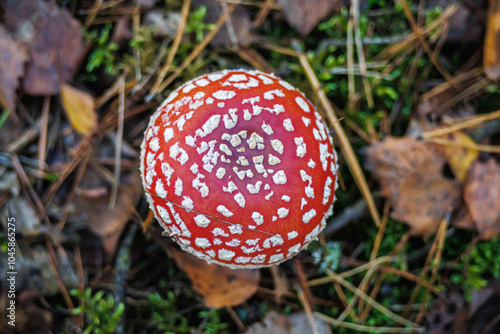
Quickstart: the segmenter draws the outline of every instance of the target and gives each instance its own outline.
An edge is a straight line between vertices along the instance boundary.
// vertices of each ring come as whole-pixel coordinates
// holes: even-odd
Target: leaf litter
[[[144,18],[156,9],[160,9],[163,15],[179,15],[173,8],[178,8],[179,3],[170,0],[166,10],[154,1],[139,2],[148,10],[129,7],[128,2],[107,3],[87,9],[77,8],[77,19],[59,3],[38,0],[20,1],[7,0],[1,9],[7,13],[3,22],[9,31],[4,34],[0,25],[0,105],[15,112],[2,129],[2,143],[12,141],[4,138],[14,122],[21,133],[32,133],[24,129],[39,121],[36,100],[60,93],[60,102],[67,117],[60,118],[60,105],[50,110],[50,122],[54,124],[56,145],[50,146],[47,157],[47,167],[40,168],[45,172],[37,174],[58,179],[41,179],[30,175],[36,193],[44,194],[50,219],[57,221],[57,206],[50,206],[52,201],[63,202],[73,188],[68,186],[75,178],[76,192],[70,207],[71,215],[64,229],[48,229],[40,222],[43,212],[25,211],[33,217],[26,222],[39,228],[27,233],[30,237],[21,240],[21,248],[35,248],[33,243],[47,235],[52,235],[51,241],[59,252],[67,253],[68,257],[57,257],[62,265],[43,281],[55,283],[61,277],[68,289],[78,284],[108,286],[112,282],[111,257],[121,245],[120,236],[127,222],[138,219],[135,209],[142,215],[145,211],[139,179],[123,167],[131,168],[130,161],[121,160],[122,175],[116,205],[112,211],[107,207],[109,200],[109,183],[113,181],[113,175],[106,170],[112,163],[112,150],[103,149],[90,159],[89,167],[77,168],[83,156],[96,146],[103,148],[109,132],[116,127],[116,96],[110,91],[106,98],[107,102],[95,107],[92,96],[82,92],[88,87],[99,94],[103,91],[89,82],[80,82],[75,76],[80,73],[86,48],[81,35],[81,20],[92,16],[93,25],[111,21],[116,27],[118,20],[125,23],[132,22],[132,35],[123,34],[121,52],[126,49],[128,40],[140,37],[136,28],[143,28]],[[366,165],[379,187],[379,194],[387,198],[393,212],[387,210],[384,222],[389,217],[409,224],[411,236],[432,236],[450,211],[460,227],[474,228],[482,239],[491,240],[500,234],[498,211],[499,167],[498,156],[484,149],[495,148],[495,130],[489,134],[493,145],[483,146],[465,127],[441,135],[393,137],[388,135],[380,142],[374,141],[366,150]],[[315,58],[306,57],[295,39],[261,42],[268,37],[265,31],[284,18],[299,36],[314,37],[314,29],[321,22],[329,19],[328,13],[336,13],[342,4],[340,1],[317,1],[313,7],[307,0],[246,2],[233,9],[233,1],[223,1],[232,12],[229,24],[222,28],[209,46],[211,53],[207,53],[204,46],[192,52],[179,67],[178,53],[185,53],[194,38],[188,34],[183,34],[181,46],[172,53],[172,62],[165,71],[175,71],[163,88],[174,89],[171,84],[176,77],[187,79],[194,73],[215,66],[241,66],[245,64],[238,56],[255,67],[272,70],[276,62],[261,50],[270,48],[276,54],[297,57],[283,61],[275,71],[280,75],[288,75],[291,67],[300,62],[309,79],[316,78],[316,71],[322,71]],[[301,309],[291,284],[277,284],[272,294],[282,298],[264,299],[256,291],[272,281],[264,271],[247,271],[236,274],[226,268],[218,268],[186,258],[187,253],[168,247],[178,266],[191,277],[193,286],[201,293],[207,306],[225,308],[242,332],[248,324],[248,333],[282,333],[300,329],[299,333],[307,333],[310,329],[311,309],[286,316],[272,311],[262,318],[255,310],[261,308],[274,309],[290,305],[292,309]],[[486,26],[488,31],[483,55],[479,52],[461,69],[455,72],[454,82],[440,82],[421,97],[411,118],[417,118],[427,130],[439,130],[446,126],[445,118],[459,114],[457,106],[472,101],[492,87],[497,72],[499,52],[496,29],[492,14],[498,11],[491,6]],[[441,279],[446,282],[447,277],[431,265],[425,265],[424,270],[432,269],[432,282],[428,283],[426,274],[416,278],[416,268],[395,270],[389,266],[380,266],[374,262],[363,262],[357,250],[340,260],[340,276],[349,278],[351,268],[358,273],[367,270],[360,286],[352,288],[355,293],[368,293],[370,288],[374,301],[379,293],[376,287],[391,288],[396,287],[384,279],[386,271],[415,281],[418,288],[422,282],[432,285],[437,292],[441,286]],[[138,266],[130,268],[128,280],[131,285],[139,283],[140,288],[158,288],[155,279],[168,277],[168,284],[180,284],[170,276],[175,270],[174,266],[165,269],[163,258],[159,261],[141,258],[143,254],[158,256],[151,249],[167,240],[150,243],[151,235],[160,233],[154,224],[145,233],[144,238],[148,243],[145,248],[138,247],[131,250],[131,260]],[[465,41],[476,40],[482,25],[470,19],[485,13],[485,1],[465,5],[461,4],[443,26],[450,25],[449,33],[439,37],[443,41]],[[71,230],[82,216],[86,228],[100,238],[106,257],[96,255],[99,251],[71,241]],[[144,105],[144,93],[127,89],[125,113],[127,119],[153,108],[154,104]],[[0,177],[6,184],[0,191],[0,201],[2,205],[17,196],[25,196],[27,190],[23,184],[20,191],[8,188],[15,181],[2,164],[0,168]],[[352,324],[346,320],[330,322],[336,326],[353,326],[358,330],[378,329],[366,326],[363,314],[370,314],[368,305],[362,311],[362,297],[358,308],[351,309]],[[427,313],[431,318],[441,315],[448,320],[429,328],[436,330],[445,328],[452,321],[456,329],[466,321],[459,315],[452,319],[452,315],[442,313],[446,308],[455,305],[445,298],[442,307],[433,313]],[[126,123],[124,139],[137,145],[146,117],[141,115]],[[15,150],[30,157],[37,148],[36,137],[44,133],[43,127],[29,136]],[[47,269],[53,259],[42,244],[37,244],[40,254],[34,256],[34,270]],[[321,306],[326,304],[335,315],[330,297],[320,295],[327,290],[311,290],[317,309],[327,313]],[[293,284],[297,274],[285,262],[272,276],[276,285],[276,273],[283,273],[282,281]],[[310,89],[317,93],[325,111],[334,99],[321,95],[324,82],[315,84],[312,79]],[[145,291],[131,288],[127,293],[127,311],[133,314],[136,301],[141,299],[134,294]],[[353,295],[336,284],[335,289],[348,309]],[[329,237],[341,238],[347,248],[342,250],[344,254],[352,246],[348,236],[350,227],[346,227],[348,237],[339,233]],[[166,53],[175,27],[169,27],[158,39],[165,38]],[[475,112],[484,111],[476,106],[466,106],[468,115],[474,120],[481,119]],[[234,56],[212,61],[218,47]],[[256,12],[265,14],[258,20],[262,30],[252,30],[252,18],[256,20]],[[321,274],[316,267],[310,267],[302,281]],[[61,285],[46,285],[51,293],[65,292]],[[219,19],[223,12],[218,2],[210,2],[218,7],[211,22]],[[442,30],[434,28],[432,36],[419,32],[434,42]],[[323,328],[316,322],[317,333],[331,333],[330,325]],[[488,57],[484,70],[477,61],[477,55]],[[415,31],[411,48],[422,47]],[[418,94],[429,87],[415,85],[415,96],[418,101]],[[358,66],[355,62],[348,66],[340,61],[337,66],[343,70],[350,70],[349,66]],[[397,253],[408,239],[403,237],[393,251]],[[432,250],[437,255],[428,261],[439,263],[441,251]],[[476,308],[483,310],[490,304],[475,302]],[[148,52],[156,52],[157,47],[153,43],[147,47]],[[437,3],[445,7],[449,1],[431,1],[430,5]],[[440,50],[439,45],[429,44],[437,55]],[[80,180],[73,172],[74,168],[85,176]],[[134,86],[134,80],[127,77],[127,88]],[[378,234],[384,238],[385,225],[381,225]],[[68,96],[77,97],[73,105],[68,104]],[[307,254],[297,260],[308,265]],[[141,49],[137,46],[135,56],[141,58]],[[369,11],[374,15],[368,20],[385,13]],[[459,299],[459,309],[465,308],[463,299]],[[460,37],[463,30],[475,33]],[[84,253],[82,259],[77,251],[79,245]],[[75,268],[85,269],[75,277]],[[366,8],[366,2],[360,1],[360,8]],[[494,301],[496,290],[489,290]],[[152,85],[144,80],[145,90]],[[26,95],[35,95],[33,103]],[[440,283],[434,285],[436,274]],[[207,282],[199,277],[211,277]],[[162,314],[162,320],[172,315]],[[370,44],[360,45],[368,50]],[[40,139],[37,145],[42,145],[45,141]],[[236,35],[231,36],[231,25]],[[196,8],[191,6],[188,15]],[[31,206],[25,202],[20,207]],[[440,231],[439,238],[446,238]],[[336,113],[339,108],[331,106]],[[72,305],[66,300],[69,310]],[[101,115],[98,123],[96,114]],[[204,29],[207,36],[210,29]],[[44,329],[50,325],[44,322]],[[499,1],[491,1],[495,6]],[[77,134],[90,136],[83,138]],[[22,291],[28,296],[30,291]],[[435,85],[430,81],[424,84]],[[273,45],[277,41],[281,46]]]

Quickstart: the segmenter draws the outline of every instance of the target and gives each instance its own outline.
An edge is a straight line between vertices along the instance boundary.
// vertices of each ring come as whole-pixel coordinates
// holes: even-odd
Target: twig
[[[153,96],[157,94],[158,90],[170,67],[177,51],[182,39],[188,17],[191,0],[185,0],[181,12],[181,19],[177,28],[176,34],[173,43],[166,61],[159,74],[156,81],[150,91],[149,96]]]
[[[379,303],[374,300],[347,281],[340,276],[329,269],[326,269],[325,272],[330,276],[337,282],[346,288],[350,290],[360,298],[364,299],[366,303],[370,305],[385,315],[398,323],[402,325],[411,327],[415,329],[419,329],[423,330],[423,328],[416,324],[394,313]]]
[[[123,140],[124,118],[125,98],[124,85],[124,80],[123,76],[119,78],[120,93],[119,98],[118,119],[116,140],[115,151],[114,178],[114,182],[112,184],[112,188],[108,207],[111,209],[114,207],[120,182],[121,160],[122,144]]]
[[[420,328],[405,328],[383,327],[365,326],[357,324],[350,323],[338,321],[335,319],[315,311],[314,316],[317,318],[334,326],[336,326],[351,329],[358,332],[378,333],[382,333],[393,334],[391,333],[400,334],[424,333],[426,329]]]
[[[456,147],[463,148],[480,151],[492,153],[500,153],[500,146],[494,145],[490,145],[470,143],[464,141],[460,142],[454,142],[446,139],[434,137],[424,139],[424,141],[430,142],[441,145],[451,147]]]
[[[194,49],[186,58],[182,63],[158,88],[155,92],[155,94],[162,92],[165,88],[173,82],[184,70],[201,52],[210,42],[215,36],[221,28],[225,21],[225,15],[221,15],[215,24],[215,28],[207,33],[207,34],[204,38]],[[155,95],[150,93],[146,98],[147,101],[151,100]],[[229,9],[231,13],[232,9],[232,5]]]
[[[317,326],[314,317],[313,310],[308,299],[306,295],[299,285],[297,284],[295,287],[299,299],[303,307],[307,317],[312,330],[312,334],[319,334]]]
[[[268,14],[271,8],[274,3],[274,0],[265,0],[265,2],[264,4],[259,11],[253,23],[253,26],[256,27],[260,26],[264,21]]]
[[[238,41],[236,33],[233,25],[232,20],[228,6],[227,1],[228,0],[221,0],[221,4],[223,13],[226,19],[226,27],[231,44],[231,48],[233,49],[237,49],[238,47]]]
[[[125,291],[127,283],[127,278],[131,263],[131,252],[133,240],[137,229],[137,224],[130,224],[129,228],[126,232],[117,254],[115,267],[116,269],[115,285],[114,289],[115,309],[121,303],[125,303]],[[125,333],[125,312],[124,312],[116,329],[116,333],[120,334]]]
[[[361,218],[365,214],[367,207],[366,203],[364,199],[359,199],[352,205],[346,207],[340,215],[334,215],[330,218],[326,227],[323,232],[326,236],[330,236],[343,228],[352,222],[357,220]]]
[[[425,139],[429,138],[442,136],[453,132],[472,127],[476,126],[488,121],[500,118],[500,110],[487,114],[483,115],[479,115],[448,127],[430,131],[422,133],[421,138]]]
[[[313,89],[318,95],[321,104],[331,125],[335,130],[340,141],[340,146],[348,163],[349,167],[357,185],[366,201],[373,220],[377,227],[380,226],[380,217],[373,198],[362,170],[347,136],[339,122],[334,110],[333,106],[322,89],[319,81],[311,67],[305,55],[302,52],[299,56],[299,60]]]
[[[351,8],[354,21],[354,36],[357,49],[357,53],[360,72],[362,77],[362,81],[368,106],[371,110],[374,106],[374,102],[373,97],[371,91],[370,85],[367,78],[367,73],[366,63],[363,46],[361,39],[360,29],[359,22],[359,0],[353,0],[351,4]]]

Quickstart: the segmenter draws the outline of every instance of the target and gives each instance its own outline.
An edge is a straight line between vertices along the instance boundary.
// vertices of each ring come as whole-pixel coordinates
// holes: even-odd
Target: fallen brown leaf
[[[24,64],[28,58],[26,51],[20,44],[15,41],[5,28],[4,26],[0,25],[0,107],[10,110],[14,110],[15,106],[16,90],[19,84],[19,78],[24,75]]]
[[[307,0],[277,0],[277,3],[282,6],[284,15],[288,23],[303,36],[305,36],[324,18],[335,10],[341,9],[340,8],[342,1],[336,0],[317,0],[313,1]]]
[[[267,314],[262,323],[257,323],[251,326],[245,334],[313,334],[314,332],[308,320],[306,313],[302,312],[294,313],[285,316],[274,311],[267,312]],[[332,333],[330,325],[319,319],[315,319],[317,334],[330,334]]]
[[[367,167],[379,181],[383,195],[389,198],[393,207],[392,218],[406,222],[410,226],[412,235],[429,235],[435,233],[438,227],[448,210],[453,209],[460,195],[460,183],[443,177],[441,173],[444,162],[444,155],[435,144],[421,142],[411,138],[395,138],[389,137],[383,141],[372,145],[367,150]]]
[[[498,80],[500,77],[500,0],[489,0],[488,13],[484,46],[483,60],[485,73],[491,80]]]
[[[238,45],[245,47],[248,46],[255,41],[255,36],[251,30],[252,28],[249,11],[248,12],[247,6],[237,5],[230,15],[235,35]],[[193,6],[206,6],[207,10],[205,18],[208,23],[214,23],[219,19],[220,15],[224,15],[220,2],[208,0],[197,0],[193,1]],[[225,23],[220,30],[214,37],[210,43],[213,46],[223,46],[230,47],[232,46],[231,39],[228,29],[227,23]]]
[[[39,0],[5,0],[5,23],[7,27],[16,37],[20,41],[26,45],[31,59],[26,69],[26,73],[23,82],[23,89],[27,94],[36,95],[53,95],[59,93],[59,83],[71,81],[84,54],[83,36],[81,24],[65,9],[60,9],[54,2]]]
[[[465,201],[481,238],[484,239],[491,239],[500,234],[500,165],[494,159],[490,159],[486,163],[478,162],[474,163],[470,170],[468,180],[465,186],[464,195]]]
[[[463,182],[466,180],[468,172],[472,164],[478,157],[479,153],[477,150],[464,147],[464,146],[469,145],[474,145],[475,143],[469,136],[464,133],[460,132],[454,132],[447,135],[445,138],[458,146],[445,146],[444,151],[446,158],[455,176],[459,181]]]
[[[95,109],[95,100],[91,95],[85,92],[64,83],[62,83],[60,89],[63,108],[73,128],[82,135],[87,135],[93,128],[97,126],[97,115]]]
[[[209,264],[204,260],[198,258],[190,253],[171,247],[170,249],[177,264],[181,268],[188,274],[192,282],[193,286],[200,294],[204,296],[204,301],[207,306],[217,308],[237,305],[243,303],[257,291],[260,279],[260,271],[257,269],[233,269],[215,264]]]
[[[86,216],[86,222],[92,232],[96,235],[100,237],[105,251],[108,255],[112,256],[115,252],[121,234],[132,214],[142,194],[142,183],[138,171],[123,175],[115,204],[113,208],[109,208],[109,193],[96,197],[90,197],[76,196],[74,202],[75,208],[75,213],[80,216]],[[83,187],[87,182],[92,183],[87,180],[96,178],[96,174],[89,169],[85,173],[81,183]]]

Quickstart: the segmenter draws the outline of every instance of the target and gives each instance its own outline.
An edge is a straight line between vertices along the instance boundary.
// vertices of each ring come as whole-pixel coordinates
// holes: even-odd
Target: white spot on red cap
[[[230,217],[233,216],[233,213],[227,208],[223,205],[219,205],[218,207],[217,205],[217,211],[219,212],[226,217]]]
[[[167,192],[164,187],[163,183],[161,179],[157,179],[155,187],[155,191],[157,196],[164,199],[167,195]]]
[[[309,223],[313,217],[314,218],[317,214],[317,213],[315,209],[311,209],[304,214],[302,219],[305,224]]]
[[[267,100],[271,100],[275,98],[275,96],[282,97],[286,96],[285,95],[282,90],[278,89],[276,89],[274,90],[268,91],[264,93],[263,97]]]
[[[281,154],[283,154],[284,150],[284,146],[282,142],[278,139],[272,139],[271,141],[271,145],[275,151]]]
[[[281,260],[285,257],[284,256],[281,252],[280,254],[271,255],[269,261],[269,263],[273,263]]]
[[[298,236],[298,232],[296,231],[292,231],[287,233],[288,240],[294,239],[294,238]]]
[[[277,171],[273,176],[273,179],[274,183],[279,185],[282,184],[286,184],[287,180],[287,178],[285,173],[283,170],[279,170],[281,171]]]
[[[257,225],[261,225],[264,222],[263,215],[258,212],[254,211],[251,216],[254,221]]]
[[[164,138],[165,142],[167,142],[173,138],[174,136],[174,132],[173,128],[166,128],[164,132]]]
[[[221,100],[225,100],[232,99],[236,94],[236,92],[232,91],[224,90],[220,90],[218,91],[213,93],[212,96],[217,99]]]
[[[218,252],[218,255],[219,259],[227,261],[229,261],[235,256],[235,252],[228,250],[224,249],[220,249]]]
[[[325,183],[324,188],[323,199],[322,204],[325,205],[327,204],[332,191],[332,190],[331,186],[333,181],[331,177],[329,176],[328,176]]]
[[[299,96],[295,98],[295,100],[298,106],[305,112],[310,112],[310,109],[308,103],[301,97]]]
[[[201,248],[204,248],[211,247],[211,244],[209,240],[205,238],[196,238],[195,241],[195,245]]]
[[[201,214],[198,214],[198,215],[194,217],[195,222],[199,227],[206,228],[210,223],[210,219],[208,219],[205,215]]]
[[[306,145],[304,141],[303,137],[298,137],[294,138],[295,143],[297,146],[297,148],[296,153],[298,157],[304,157],[307,152]]]
[[[288,118],[283,121],[283,125],[286,131],[294,131],[294,127],[293,126],[290,118]]]

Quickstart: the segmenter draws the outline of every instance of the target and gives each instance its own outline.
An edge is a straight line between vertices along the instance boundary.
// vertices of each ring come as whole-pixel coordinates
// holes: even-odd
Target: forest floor
[[[0,0],[0,248],[1,306],[0,333],[317,333],[500,333],[500,39],[500,1],[315,0],[192,0]],[[294,258],[269,268],[236,271],[196,261],[163,234],[147,204],[139,173],[140,147],[150,116],[170,93],[183,83],[210,71],[251,68],[276,75],[303,91],[327,122],[338,155],[339,179],[334,212],[321,236]],[[206,274],[209,284],[199,284],[198,276]]]

